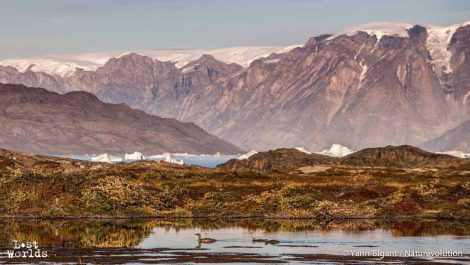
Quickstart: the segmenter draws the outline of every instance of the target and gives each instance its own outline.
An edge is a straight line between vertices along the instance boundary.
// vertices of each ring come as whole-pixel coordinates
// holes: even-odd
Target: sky
[[[355,25],[379,21],[396,21],[423,24],[451,24],[470,20],[470,0],[276,0],[109,0],[0,0],[0,59],[32,57],[51,54],[77,53],[107,51],[120,51],[185,48],[190,49],[207,49],[238,46],[280,46],[303,43],[310,37],[325,33],[336,33]]]

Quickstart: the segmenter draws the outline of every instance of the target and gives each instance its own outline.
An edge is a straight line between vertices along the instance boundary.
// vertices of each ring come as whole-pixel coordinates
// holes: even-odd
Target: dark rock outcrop
[[[327,156],[313,153],[309,154],[293,149],[279,149],[266,152],[261,152],[246,159],[241,160],[233,159],[225,163],[218,166],[218,168],[232,171],[243,170],[272,171],[289,171],[303,167],[320,165],[327,166],[377,167],[412,168],[437,168],[458,167],[464,165],[470,165],[470,159],[463,159],[441,154],[430,153],[413,146],[403,145],[405,146],[389,146],[377,148],[368,148],[351,154],[341,158]]]
[[[255,154],[247,159],[240,160],[234,159],[230,160],[225,163],[218,166],[218,168],[229,170],[248,170],[271,171],[286,171],[306,166],[327,165],[337,164],[340,159],[318,154],[309,154],[293,149],[286,149],[284,148]]]
[[[445,167],[458,166],[462,164],[464,160],[459,158],[453,157],[448,155],[431,153],[412,146],[405,145],[403,146],[389,146],[381,148],[368,148],[351,154],[342,158],[341,164],[345,165],[356,166],[387,167],[413,168],[422,167],[428,167],[441,168]]]

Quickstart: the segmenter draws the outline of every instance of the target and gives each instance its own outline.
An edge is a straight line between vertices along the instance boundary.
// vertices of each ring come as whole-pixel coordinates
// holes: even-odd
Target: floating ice
[[[124,157],[124,158],[126,161],[129,160],[143,160],[144,158],[143,154],[139,152],[135,151],[134,153],[128,154],[126,153]]]
[[[92,156],[90,159],[92,160],[90,161],[97,162],[112,163],[110,155],[106,153],[101,154],[96,156]]]
[[[435,153],[439,154],[444,154],[460,158],[470,158],[470,153],[465,153],[460,151],[456,151],[455,150],[451,151],[437,152]]]
[[[249,151],[248,153],[241,155],[238,159],[238,160],[242,160],[247,159],[252,156],[258,153],[257,151],[253,150]]]
[[[298,148],[294,148],[301,152],[308,154],[311,154],[311,152],[307,151],[305,148],[301,147],[296,147]]]
[[[354,152],[355,151],[353,151],[347,147],[343,146],[339,144],[334,144],[329,148],[331,149],[327,149],[320,152],[318,153],[321,154],[336,157],[342,157],[350,154]]]
[[[92,156],[89,158],[92,162],[99,162],[112,163],[116,163],[123,162],[123,161],[122,157],[113,156],[106,153],[103,153],[103,154]],[[89,156],[84,156],[87,157]]]

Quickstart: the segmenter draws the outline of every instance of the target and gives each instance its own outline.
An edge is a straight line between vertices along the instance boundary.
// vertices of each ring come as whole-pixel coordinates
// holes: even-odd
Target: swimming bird
[[[266,240],[265,243],[266,245],[271,244],[272,245],[276,245],[280,243],[280,241],[276,240]]]
[[[252,238],[252,242],[262,242],[266,244],[266,245],[271,244],[271,245],[275,245],[280,243],[281,242],[277,240],[261,239]]]
[[[202,238],[201,234],[199,233],[194,234],[198,237],[198,242],[201,243],[212,243],[216,242],[216,240],[211,238]]]

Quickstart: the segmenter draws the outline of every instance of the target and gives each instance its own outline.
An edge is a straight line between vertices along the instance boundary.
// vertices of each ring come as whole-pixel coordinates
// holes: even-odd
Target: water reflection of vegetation
[[[133,247],[138,245],[142,239],[149,236],[155,224],[152,222],[144,221],[111,220],[107,221],[97,220],[90,221],[64,220],[60,221],[56,220],[35,220],[31,221],[19,220],[4,220],[0,222],[0,241],[2,245],[9,244],[14,240],[23,241],[37,241],[42,247],[63,247],[67,248],[74,247]]]
[[[311,220],[255,220],[251,219],[231,220],[186,219],[172,220],[47,220],[9,220],[0,220],[0,245],[5,246],[10,245],[13,240],[26,241],[38,241],[41,246],[46,247],[137,247],[141,241],[149,236],[154,228],[160,228],[176,231],[193,228],[207,230],[211,230],[227,228],[237,228],[251,230],[261,230],[268,233],[310,231],[335,231],[339,230],[353,232],[367,231],[377,229],[390,231],[393,236],[426,236],[451,235],[466,236],[470,235],[470,223],[445,221],[426,221],[420,222],[410,221],[388,222],[373,220],[355,220],[328,222],[319,222]]]

